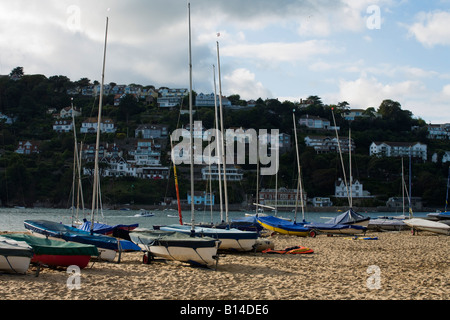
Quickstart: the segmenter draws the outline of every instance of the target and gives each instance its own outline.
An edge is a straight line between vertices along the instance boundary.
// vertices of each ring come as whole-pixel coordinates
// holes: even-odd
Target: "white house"
[[[78,117],[82,114],[80,110],[75,109],[71,107],[68,107],[64,108],[60,111],[59,116],[62,119],[68,118],[72,118],[72,112],[74,117]]]
[[[29,155],[32,154],[38,154],[40,153],[39,148],[39,144],[38,142],[30,141],[19,141],[19,143],[18,147],[15,152],[19,154]]]
[[[450,139],[450,124],[430,124],[427,126],[428,130],[428,138],[431,139]]]
[[[239,168],[232,165],[227,165],[226,172],[226,177],[227,181],[242,181],[244,173],[242,169]],[[202,173],[202,180],[206,181],[211,180],[219,180],[219,171],[216,165],[211,165],[211,169],[209,166],[203,167],[201,171]],[[223,180],[224,174],[223,166],[221,166],[221,167],[220,175]]]
[[[196,96],[195,106],[200,107],[214,107],[215,103],[214,99],[215,95],[214,93],[208,94],[201,93]],[[222,96],[222,105],[223,107],[227,107],[231,106],[231,103],[226,97]],[[218,107],[220,104],[220,96],[216,94],[216,103]]]
[[[82,122],[82,125],[80,131],[82,133],[95,133],[97,132],[98,120],[97,118],[89,118]],[[115,125],[113,121],[110,119],[106,118],[101,120],[100,129],[102,134],[103,133],[115,133],[116,131]]]
[[[416,158],[420,158],[426,162],[427,156],[427,145],[417,142],[412,143],[406,142],[373,142],[370,147],[370,155],[389,157],[406,157],[410,155]]]
[[[352,153],[355,149],[355,144],[353,140],[354,139],[350,139],[350,143],[348,138],[339,138],[339,141],[336,137],[322,136],[308,136],[304,139],[306,146],[313,147],[318,154],[320,153],[339,152],[339,146],[343,153],[349,153],[350,144]]]
[[[139,139],[136,144],[136,148],[133,152],[129,153],[134,156],[134,164],[138,166],[156,166],[161,164],[161,153],[160,149],[155,143],[153,139]]]
[[[56,120],[54,124],[53,125],[53,130],[57,132],[69,132],[73,131],[73,124],[72,120]]]
[[[349,185],[351,196],[357,198],[370,197],[370,193],[368,191],[364,191],[363,188],[363,184],[358,181],[359,180],[354,180],[355,181],[352,181],[351,189],[350,186],[351,185]],[[335,185],[335,197],[338,198],[347,198],[348,196],[347,188],[345,182],[340,178],[339,178]]]

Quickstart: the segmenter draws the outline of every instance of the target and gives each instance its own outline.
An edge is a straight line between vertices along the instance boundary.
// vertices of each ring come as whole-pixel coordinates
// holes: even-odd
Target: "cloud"
[[[328,41],[324,40],[307,40],[309,41],[291,43],[281,42],[273,42],[253,44],[240,44],[224,47],[222,51],[224,56],[256,59],[274,62],[293,62],[301,60],[305,60],[315,56],[339,52],[343,50],[335,47]]]
[[[352,107],[357,108],[378,107],[384,99],[389,99],[400,101],[411,100],[421,96],[425,91],[425,87],[421,82],[410,80],[385,84],[373,77],[362,77],[352,81],[341,80],[339,84],[339,93],[332,95],[334,101],[347,101]]]
[[[450,12],[442,11],[437,11],[426,13],[423,12],[417,15],[419,21],[415,23],[408,27],[409,33],[416,38],[417,42],[418,41],[426,47],[430,48],[436,45],[450,45]]]
[[[222,90],[223,94],[228,95],[235,94],[239,94],[242,99],[250,100],[251,99],[256,99],[260,97],[264,99],[273,97],[272,93],[260,82],[257,81],[255,74],[248,70],[243,68],[240,68],[235,70],[230,74],[224,76],[223,83],[224,90]]]

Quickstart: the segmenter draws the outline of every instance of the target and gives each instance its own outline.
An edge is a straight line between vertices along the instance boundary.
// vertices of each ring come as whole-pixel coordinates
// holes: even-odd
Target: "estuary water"
[[[15,232],[26,231],[24,224],[24,220],[48,220],[70,225],[73,219],[73,213],[71,209],[28,208],[0,208],[0,231],[8,231]],[[111,225],[124,224],[133,224],[138,223],[141,228],[152,228],[155,226],[173,224],[179,224],[178,212],[172,209],[168,210],[159,210],[148,210],[155,215],[151,217],[135,217],[141,210],[104,210],[95,217],[95,221]],[[212,212],[209,210],[199,210],[195,212],[195,222],[216,223],[220,222],[221,217],[219,212]],[[311,222],[325,222],[343,212],[305,212],[305,220]],[[397,213],[393,212],[359,212],[360,214],[374,218],[382,216],[387,216],[392,217],[402,215],[402,212]],[[277,216],[301,222],[304,219],[300,209],[295,220],[295,212],[279,212]],[[247,212],[241,211],[233,211],[228,214],[230,220],[244,217]],[[191,211],[183,211],[182,214],[183,223],[191,223]],[[425,217],[427,213],[421,212],[419,213],[414,213],[414,217]],[[79,210],[78,218],[82,220],[85,216]],[[85,210],[86,215],[90,216],[90,210]],[[270,212],[265,213],[269,215],[274,215]],[[254,214],[254,211],[247,213]]]

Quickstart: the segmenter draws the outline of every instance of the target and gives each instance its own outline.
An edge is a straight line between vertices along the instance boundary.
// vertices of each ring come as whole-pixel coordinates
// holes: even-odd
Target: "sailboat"
[[[413,217],[413,213],[411,201],[411,159],[411,148],[410,146],[409,163],[409,188],[408,197],[410,218],[404,220],[404,223],[410,227],[411,227],[411,231],[414,236],[418,231],[428,231],[434,233],[446,235],[450,235],[450,226],[441,222],[428,220],[429,219],[415,218]]]
[[[443,222],[441,221],[443,220],[449,220],[450,222],[450,212],[447,210],[448,206],[448,200],[450,184],[450,166],[449,166],[447,182],[447,187],[446,196],[445,207],[443,212],[430,213],[426,215],[431,219],[436,220]]]
[[[197,233],[195,226],[195,211],[194,202],[192,199],[191,204],[191,226],[183,225],[180,205],[179,209],[180,227],[187,232],[176,232],[180,230],[164,230],[164,226],[158,230],[140,229],[130,233],[130,237],[133,242],[141,247],[147,253],[144,257],[144,262],[150,261],[154,256],[188,263],[208,267],[217,265],[218,259],[217,251],[221,242],[218,239],[205,237],[201,234]],[[188,5],[189,41],[189,72],[190,80],[189,103],[190,125],[190,172],[191,194],[194,195],[194,181],[193,140],[192,97],[193,93],[192,86],[192,69],[191,46],[191,31],[190,8],[190,2]],[[176,178],[176,183],[177,199],[179,204],[178,183]],[[176,176],[175,161],[174,164],[174,172]]]
[[[103,64],[102,79],[99,103],[96,146],[94,178],[93,189],[91,218],[90,231],[84,231],[77,228],[50,221],[42,220],[26,220],[24,223],[25,228],[31,231],[32,233],[46,237],[52,237],[56,239],[87,244],[92,244],[96,246],[100,254],[100,258],[109,261],[114,261],[117,252],[119,252],[119,262],[121,252],[132,251],[140,251],[140,247],[130,241],[124,240],[120,240],[110,237],[94,233],[94,210],[98,210],[99,202],[99,148],[100,142],[101,120],[104,83],[106,52],[109,19],[107,16],[106,21],[105,43],[104,47]]]
[[[303,186],[302,187],[301,169],[299,156],[297,134],[296,125],[295,114],[293,114],[294,130],[295,136],[296,152],[297,158],[298,176],[297,191],[295,211],[294,221],[290,221],[273,216],[258,216],[257,221],[265,228],[272,231],[287,235],[292,235],[304,237],[312,236],[313,237],[315,236],[315,232],[305,225],[304,207]],[[303,222],[297,224],[297,213],[298,203],[299,193],[300,195],[301,204],[303,216]]]
[[[250,251],[255,249],[259,233],[251,231],[243,231],[238,229],[226,228],[217,228],[197,226],[195,224],[195,212],[194,201],[191,201],[191,225],[170,225],[160,227],[160,230],[167,231],[173,231],[202,237],[213,238],[220,241],[219,250],[236,251]],[[192,70],[191,53],[190,56],[190,91],[189,102],[191,148],[190,156],[191,170],[191,194],[194,194],[193,149],[193,130],[192,107]],[[223,131],[222,99],[220,67],[219,43],[217,40],[217,49],[219,80],[219,99],[220,107],[222,132],[221,136],[218,140],[221,145],[222,164],[224,169],[226,166],[223,137]],[[229,223],[228,216],[228,204],[226,178],[226,171],[224,170],[224,193],[225,203],[226,223]],[[189,32],[190,30],[190,16],[189,18]],[[189,42],[189,50],[191,47],[191,42]]]

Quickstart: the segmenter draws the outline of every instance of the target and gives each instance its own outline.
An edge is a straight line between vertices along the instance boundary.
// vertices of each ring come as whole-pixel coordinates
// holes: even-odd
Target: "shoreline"
[[[378,240],[355,240],[350,237],[320,235],[315,238],[304,238],[276,234],[269,237],[277,250],[297,245],[307,246],[315,251],[311,254],[286,255],[259,253],[221,253],[216,270],[192,267],[176,261],[157,261],[147,265],[142,263],[142,253],[123,253],[120,264],[103,262],[90,262],[86,269],[81,270],[81,289],[68,290],[67,283],[69,275],[65,271],[43,268],[37,278],[30,268],[26,275],[14,275],[0,274],[0,300],[179,300],[183,301],[194,300],[243,300],[247,301],[258,300],[285,301],[302,300],[448,300],[450,296],[450,262],[450,237],[424,232],[414,236],[409,231],[389,232],[370,232],[366,234]],[[379,287],[371,287],[375,282],[378,276]]]

